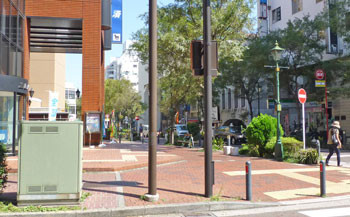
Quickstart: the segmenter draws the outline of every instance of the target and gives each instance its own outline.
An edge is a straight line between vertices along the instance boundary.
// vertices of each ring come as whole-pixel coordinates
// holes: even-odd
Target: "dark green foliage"
[[[298,161],[298,163],[305,164],[317,164],[319,161],[319,157],[318,152],[317,150],[312,148],[307,148],[309,149],[303,149],[298,152],[296,156],[296,158]]]
[[[292,137],[282,137],[282,141],[284,153],[285,156],[288,157],[294,156],[295,154],[299,152],[299,150],[303,148],[303,142],[296,139]],[[272,137],[265,146],[266,154],[272,156],[273,154],[276,142],[276,137]]]
[[[192,134],[193,137],[196,137],[199,133],[200,135],[200,128],[199,123],[188,123],[187,126],[188,129],[190,134]]]
[[[2,193],[7,181],[8,175],[7,167],[6,162],[6,154],[5,156],[6,150],[6,146],[4,144],[0,143],[0,193]]]
[[[262,114],[254,118],[248,126],[245,132],[248,140],[248,144],[254,145],[254,149],[257,149],[258,154],[261,158],[262,157],[268,152],[265,149],[266,144],[272,137],[277,136],[277,119],[273,117],[266,114]],[[283,136],[283,130],[281,126],[280,127],[281,136]]]

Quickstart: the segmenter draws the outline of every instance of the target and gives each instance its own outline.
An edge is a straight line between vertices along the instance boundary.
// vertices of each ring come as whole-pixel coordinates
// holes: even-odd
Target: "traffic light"
[[[201,40],[193,40],[191,43],[191,51],[190,55],[191,59],[191,67],[194,76],[200,76],[204,75],[204,48],[203,41]],[[218,66],[218,54],[217,43],[216,41],[212,41],[212,45],[210,46],[211,60],[211,72],[212,76],[217,76]]]

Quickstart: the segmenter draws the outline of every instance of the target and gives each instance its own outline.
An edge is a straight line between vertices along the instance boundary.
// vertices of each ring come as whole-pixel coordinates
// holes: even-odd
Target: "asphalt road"
[[[311,200],[291,201],[283,202],[278,206],[269,207],[263,208],[254,208],[238,210],[212,211],[214,212],[197,213],[195,212],[187,213],[154,215],[150,215],[146,217],[231,217],[235,216],[254,217],[350,217],[350,197],[344,196],[346,197],[324,198]]]

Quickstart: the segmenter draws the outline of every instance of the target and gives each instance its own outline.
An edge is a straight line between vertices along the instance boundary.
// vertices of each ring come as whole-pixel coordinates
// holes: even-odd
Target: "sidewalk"
[[[83,191],[92,193],[81,205],[89,209],[104,209],[134,207],[141,207],[153,205],[181,204],[186,203],[191,204],[199,202],[210,202],[209,198],[204,198],[204,152],[199,148],[192,148],[158,145],[157,189],[160,197],[159,201],[152,203],[141,200],[141,196],[148,192],[148,171],[147,166],[148,158],[147,149],[149,144],[137,142],[124,142],[120,144],[107,144],[106,148],[84,149],[83,180]],[[270,203],[295,200],[320,198],[319,178],[320,174],[318,165],[311,166],[279,162],[272,160],[240,156],[226,156],[221,152],[213,152],[213,158],[215,165],[215,184],[213,188],[213,199],[228,203],[232,201],[247,204],[251,204],[245,200],[245,161],[251,161],[252,166],[253,202],[259,203],[263,202]],[[350,168],[329,166],[327,170],[327,197],[350,195]],[[3,196],[9,199],[15,199],[17,188],[17,173],[10,173],[8,185]],[[16,171],[16,157],[9,157],[9,164],[12,171]]]

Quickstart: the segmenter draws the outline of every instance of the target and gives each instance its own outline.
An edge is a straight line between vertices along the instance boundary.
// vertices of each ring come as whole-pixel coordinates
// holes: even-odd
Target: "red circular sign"
[[[324,78],[324,71],[322,69],[318,69],[317,71],[316,69],[315,75],[316,79],[321,80],[325,79]]]
[[[135,119],[136,120],[138,121],[139,120],[139,116],[136,116]]]
[[[300,90],[299,88],[298,94],[298,98],[300,103],[304,104],[306,102],[307,96],[306,92],[302,87]]]

